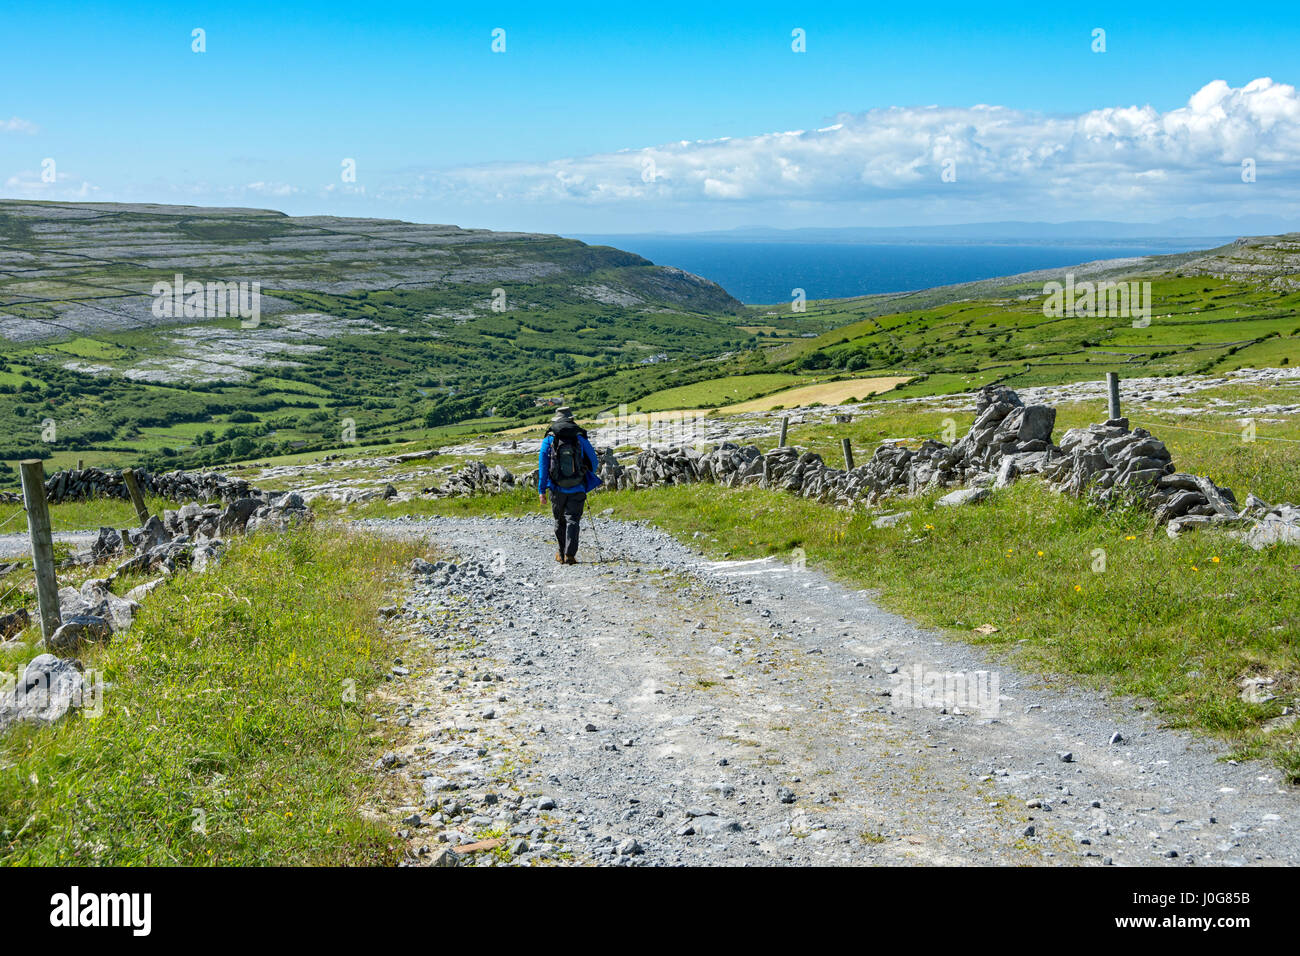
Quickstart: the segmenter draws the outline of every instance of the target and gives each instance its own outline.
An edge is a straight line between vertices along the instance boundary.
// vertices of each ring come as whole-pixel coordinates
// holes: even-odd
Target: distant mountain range
[[[849,242],[978,242],[1001,241],[1054,242],[1085,240],[1090,242],[1172,239],[1206,239],[1208,247],[1242,236],[1276,235],[1300,230],[1300,220],[1285,217],[1252,215],[1239,217],[1223,216],[1196,218],[1181,217],[1150,223],[1132,223],[1098,220],[1061,222],[1011,221],[943,225],[780,228],[757,226],[691,233],[637,233],[664,238],[679,238],[766,241]]]

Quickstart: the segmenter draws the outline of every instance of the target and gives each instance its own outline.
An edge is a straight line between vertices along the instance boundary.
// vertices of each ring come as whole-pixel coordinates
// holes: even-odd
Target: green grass
[[[80,358],[107,360],[121,359],[129,354],[126,350],[103,341],[83,337],[62,342],[51,347],[56,351]]]
[[[66,531],[98,528],[108,526],[119,529],[139,527],[140,523],[133,506],[127,500],[102,498],[66,502],[49,507],[53,531]],[[144,498],[150,514],[162,515],[164,510],[178,508],[177,504],[157,496],[149,495]],[[19,523],[25,525],[25,519],[19,519]]]
[[[368,785],[365,769],[385,745],[364,701],[392,660],[393,648],[377,623],[375,610],[393,596],[394,570],[414,552],[406,545],[319,531],[258,536],[237,543],[219,567],[203,576],[180,575],[150,597],[133,627],[84,660],[108,682],[101,717],[72,716],[51,728],[17,727],[0,739],[0,865],[286,865],[393,864],[399,851],[393,836],[358,813]]]
[[[38,385],[42,384],[40,380],[32,378],[14,371],[4,371],[0,370],[0,386],[12,386],[17,387],[25,384]]]
[[[853,514],[778,492],[699,485],[597,494],[591,508],[614,507],[616,518],[647,520],[720,557],[786,556],[803,547],[810,563],[853,586],[878,589],[883,605],[972,643],[984,644],[1055,681],[1084,683],[1151,702],[1171,725],[1190,727],[1226,740],[1238,755],[1267,757],[1300,782],[1300,735],[1296,730],[1265,732],[1263,722],[1295,704],[1300,685],[1300,558],[1295,549],[1273,548],[1258,552],[1212,532],[1170,540],[1141,510],[1098,511],[1030,480],[996,494],[989,504],[953,510],[933,508],[933,497],[897,502],[895,508],[913,510],[913,517],[892,529],[871,528],[872,512]],[[410,502],[396,509],[373,504],[356,515],[521,513],[537,508],[535,494],[524,492],[492,498]],[[1274,676],[1279,700],[1260,705],[1239,701],[1237,680],[1257,673]],[[1000,631],[983,637],[970,629],[991,622]],[[1093,571],[1098,549],[1105,552],[1105,571]]]

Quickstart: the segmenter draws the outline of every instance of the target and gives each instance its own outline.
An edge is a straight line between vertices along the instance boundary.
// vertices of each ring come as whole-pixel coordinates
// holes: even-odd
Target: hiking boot
[[[572,555],[564,557],[564,564],[569,565],[577,565],[576,557]]]
[[[562,552],[557,552],[555,559],[557,563],[565,564],[565,557]]]

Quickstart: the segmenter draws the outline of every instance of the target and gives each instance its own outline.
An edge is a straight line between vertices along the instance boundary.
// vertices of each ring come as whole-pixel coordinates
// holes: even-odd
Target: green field
[[[1011,386],[1040,385],[1099,378],[1106,370],[1142,377],[1196,373],[1221,373],[1239,368],[1300,363],[1300,292],[1277,293],[1253,283],[1204,277],[1166,277],[1153,279],[1150,326],[1135,329],[1133,317],[1046,316],[1041,292],[977,301],[958,301],[920,310],[877,316],[865,315],[859,301],[817,303],[809,311],[819,319],[839,318],[844,324],[813,339],[803,339],[778,347],[771,355],[773,363],[798,371],[896,369],[926,376],[926,380],[908,385],[899,394],[940,394],[997,381]]]
[[[756,373],[751,375],[727,376],[654,392],[633,402],[629,409],[634,412],[647,412],[680,409],[712,408],[748,400],[801,384],[811,384],[819,379],[787,373]]]

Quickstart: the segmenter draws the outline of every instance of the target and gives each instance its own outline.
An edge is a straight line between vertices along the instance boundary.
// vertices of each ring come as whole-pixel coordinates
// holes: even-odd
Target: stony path
[[[547,519],[535,518],[363,522],[370,531],[426,537],[431,555],[458,562],[418,577],[397,618],[413,645],[408,661],[396,666],[377,717],[402,723],[402,747],[387,758],[386,779],[407,804],[381,808],[410,838],[414,860],[448,862],[438,851],[487,836],[506,836],[503,848],[460,856],[461,863],[556,862],[619,864],[936,864],[1231,865],[1300,862],[1300,797],[1270,765],[1221,763],[1213,746],[1165,729],[1130,703],[1079,690],[1056,691],[877,607],[869,595],[775,561],[712,563],[650,527],[602,519],[597,526],[606,559],[599,563],[589,534],[580,566],[554,564]],[[948,689],[929,702],[907,691],[932,675],[948,675]],[[997,675],[995,699],[971,692],[977,670]]]

